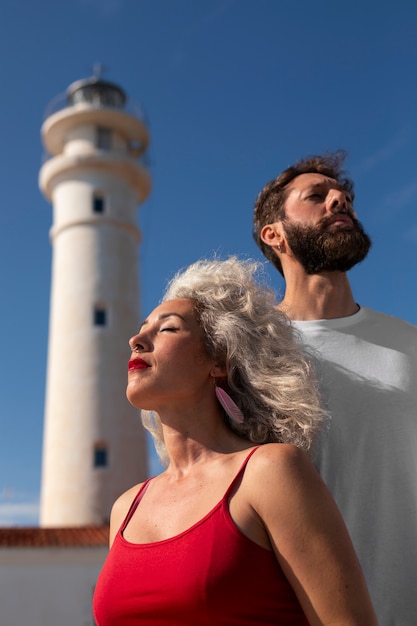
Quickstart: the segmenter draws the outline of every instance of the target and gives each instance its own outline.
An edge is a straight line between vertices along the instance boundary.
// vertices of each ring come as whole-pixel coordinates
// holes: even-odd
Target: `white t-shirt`
[[[315,449],[315,460],[320,473],[333,495],[345,520],[365,574],[380,626],[417,626],[417,327],[399,319],[362,307],[357,314],[344,318],[312,321],[294,321],[293,325],[300,332],[304,345],[312,348],[317,359],[317,368],[324,399],[331,416],[328,427],[323,433]]]

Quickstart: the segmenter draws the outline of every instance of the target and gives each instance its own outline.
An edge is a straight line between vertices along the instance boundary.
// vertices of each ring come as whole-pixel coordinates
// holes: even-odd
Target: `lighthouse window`
[[[105,201],[103,196],[99,195],[94,195],[93,200],[93,212],[96,213],[104,213],[105,207]]]
[[[95,308],[94,313],[94,325],[97,326],[106,326],[107,322],[107,313],[106,309],[102,308]]]
[[[107,150],[111,149],[112,145],[112,136],[111,129],[107,127],[99,126],[97,128],[97,147],[100,149]]]
[[[108,464],[108,451],[106,446],[104,445],[96,445],[94,449],[94,457],[93,461],[94,467],[106,467]]]

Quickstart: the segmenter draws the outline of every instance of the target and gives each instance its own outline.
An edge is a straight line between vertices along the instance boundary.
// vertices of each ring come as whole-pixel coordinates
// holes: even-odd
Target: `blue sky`
[[[95,62],[105,65],[104,78],[117,83],[146,110],[151,137],[149,158],[154,190],[137,213],[144,240],[139,251],[142,313],[147,314],[158,302],[166,282],[176,270],[200,258],[236,254],[262,259],[251,237],[252,205],[262,186],[300,156],[341,148],[349,151],[347,166],[356,183],[356,211],[374,241],[368,260],[350,273],[356,301],[417,324],[416,270],[417,266],[417,84],[414,73],[417,66],[417,4],[412,0],[383,3],[373,0],[154,0],[3,0],[0,9],[1,149],[0,220],[1,337],[0,394],[0,525],[36,524],[40,481],[50,283],[51,251],[48,234],[52,218],[51,207],[39,192],[37,178],[43,155],[39,132],[47,105],[73,81],[92,75]],[[283,284],[271,268],[271,285],[281,292]]]

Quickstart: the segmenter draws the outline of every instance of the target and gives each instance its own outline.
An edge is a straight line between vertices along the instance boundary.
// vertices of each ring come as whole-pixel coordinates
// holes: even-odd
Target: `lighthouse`
[[[62,100],[56,102],[42,125],[41,134],[48,157],[42,165],[39,176],[40,189],[53,206],[53,218],[50,236],[52,247],[52,268],[41,490],[40,526],[59,527],[98,525],[108,522],[112,503],[124,490],[147,477],[146,441],[138,412],[128,402],[125,394],[129,353],[128,340],[137,330],[139,323],[139,279],[138,252],[140,233],[137,223],[137,209],[150,193],[151,181],[145,162],[149,134],[140,107],[131,101],[121,87],[96,76],[70,84]]]

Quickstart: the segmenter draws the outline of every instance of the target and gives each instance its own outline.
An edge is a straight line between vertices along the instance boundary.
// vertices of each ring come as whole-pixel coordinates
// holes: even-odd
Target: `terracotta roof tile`
[[[31,547],[71,547],[82,546],[91,547],[108,546],[109,532],[109,528],[106,524],[102,526],[74,527],[68,528],[50,528],[28,527],[20,527],[0,528],[0,548]]]

